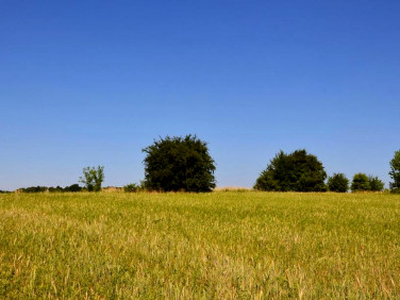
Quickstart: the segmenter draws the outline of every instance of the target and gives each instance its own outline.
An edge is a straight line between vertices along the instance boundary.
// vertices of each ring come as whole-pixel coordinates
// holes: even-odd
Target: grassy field
[[[32,299],[37,298],[115,299],[124,298],[257,298],[349,298],[400,298],[400,196],[385,194],[328,194],[268,193],[246,191],[242,192],[218,192],[207,194],[126,194],[122,193],[38,194],[0,194],[0,298]]]

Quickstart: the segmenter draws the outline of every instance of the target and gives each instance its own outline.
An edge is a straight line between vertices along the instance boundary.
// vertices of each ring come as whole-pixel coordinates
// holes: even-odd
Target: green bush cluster
[[[353,180],[351,185],[351,189],[353,192],[366,191],[376,191],[374,192],[382,191],[384,188],[384,184],[378,177],[370,176],[372,175],[368,176],[366,174],[362,173],[358,173],[354,175]]]
[[[258,190],[269,191],[287,191],[310,192],[318,192],[329,191],[346,193],[349,189],[349,181],[343,173],[336,173],[329,177],[325,185],[326,173],[322,164],[314,155],[307,153],[305,149],[293,151],[295,152],[288,154],[281,151],[272,159],[266,169],[260,175],[256,181],[254,188]],[[384,184],[378,177],[362,173],[354,174],[350,189],[354,192],[363,191],[374,191],[376,192],[384,190]],[[396,152],[396,156],[391,163],[392,169],[391,173],[392,178],[400,180],[400,152]],[[391,184],[392,190],[400,191],[400,182]]]
[[[48,192],[52,193],[57,192],[79,192],[83,190],[84,189],[78,185],[80,184],[74,184],[70,186],[67,186],[63,188],[59,186],[55,187],[37,186],[28,187],[26,188],[22,188],[18,189],[19,192],[28,193],[33,193]]]

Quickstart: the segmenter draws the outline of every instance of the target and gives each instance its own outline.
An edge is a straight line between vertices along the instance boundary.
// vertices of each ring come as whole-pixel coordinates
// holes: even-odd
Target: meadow
[[[222,191],[205,194],[165,193],[76,193],[0,194],[0,299],[62,298],[87,299],[124,299],[137,298],[208,299],[323,298],[385,298],[400,299],[400,196],[388,194],[282,193],[272,193],[248,191]]]

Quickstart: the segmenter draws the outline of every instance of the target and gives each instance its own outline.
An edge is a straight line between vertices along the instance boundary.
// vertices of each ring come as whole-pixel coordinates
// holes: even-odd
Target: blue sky
[[[105,165],[105,185],[123,185],[143,179],[144,174],[142,149],[159,137],[194,134],[209,143],[209,150],[217,165],[216,177],[218,186],[252,186],[259,174],[280,149],[288,152],[304,148],[322,161],[328,174],[343,172],[350,178],[356,173],[361,172],[381,177],[388,187],[389,162],[400,147],[400,1],[381,1],[151,1],[54,1],[2,0],[0,7],[0,189],[12,190],[21,187],[41,185],[51,186],[76,184],[84,166]]]

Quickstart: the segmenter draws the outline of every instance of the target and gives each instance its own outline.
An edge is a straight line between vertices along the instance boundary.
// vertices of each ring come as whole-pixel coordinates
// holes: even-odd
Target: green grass
[[[400,196],[387,194],[328,194],[246,192],[218,192],[207,194],[126,194],[122,193],[38,194],[0,194],[0,298],[22,299],[45,298],[106,299],[133,298],[307,298],[400,298]]]

